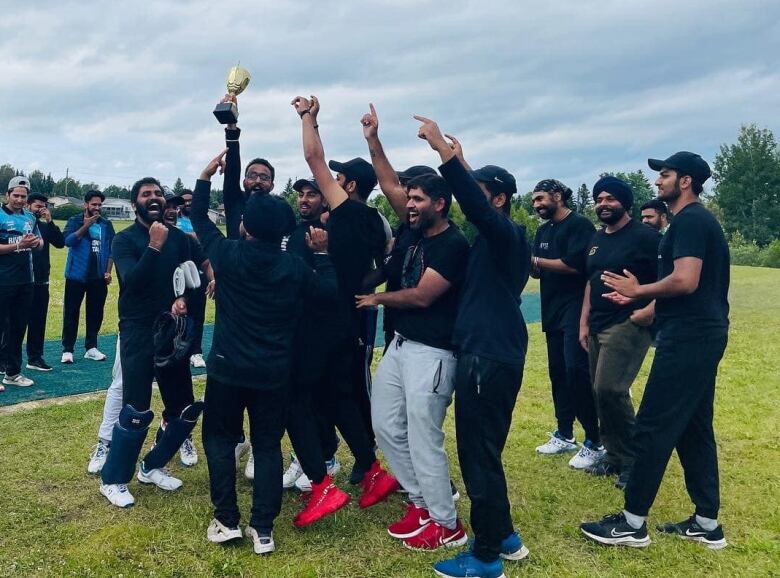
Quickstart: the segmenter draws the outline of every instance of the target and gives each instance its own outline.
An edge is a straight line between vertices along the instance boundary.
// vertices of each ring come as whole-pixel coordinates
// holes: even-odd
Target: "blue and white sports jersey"
[[[6,286],[33,283],[32,249],[24,249],[19,251],[0,255],[0,285]],[[19,242],[25,234],[31,233],[40,236],[35,216],[26,209],[19,213],[15,213],[9,210],[4,204],[0,213],[0,244],[7,245],[13,245]]]
[[[190,234],[190,233],[194,233],[194,229],[192,225],[190,217],[184,216],[179,215],[177,219],[177,226],[182,232]]]

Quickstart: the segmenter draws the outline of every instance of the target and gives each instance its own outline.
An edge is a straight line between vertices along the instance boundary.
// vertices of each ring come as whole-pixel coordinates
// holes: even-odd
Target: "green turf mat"
[[[106,361],[100,362],[83,359],[83,351],[78,350],[82,343],[78,340],[73,364],[60,364],[61,345],[59,340],[46,342],[44,346],[44,357],[54,369],[50,372],[42,372],[25,369],[26,357],[23,361],[23,374],[34,380],[34,386],[24,388],[7,384],[5,392],[0,393],[0,406],[12,405],[23,402],[104,390],[110,385],[112,377],[112,369],[116,348],[116,334],[100,335],[98,342],[98,348],[109,356]],[[523,296],[522,310],[527,323],[537,322],[540,318],[540,304],[539,295],[534,293]],[[213,333],[213,325],[208,325],[204,328],[203,349],[206,354],[210,349]],[[382,330],[382,311],[380,307],[377,326],[376,347],[384,347],[384,338]],[[193,370],[193,375],[206,374],[204,369]]]

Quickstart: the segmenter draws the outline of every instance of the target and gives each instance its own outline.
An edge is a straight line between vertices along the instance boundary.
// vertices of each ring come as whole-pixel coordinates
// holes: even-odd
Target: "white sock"
[[[712,519],[703,517],[697,514],[695,517],[695,520],[698,525],[708,532],[716,529],[718,525],[717,519]]]
[[[631,513],[626,510],[622,510],[628,524],[634,529],[640,529],[645,522],[646,517],[636,515]]]

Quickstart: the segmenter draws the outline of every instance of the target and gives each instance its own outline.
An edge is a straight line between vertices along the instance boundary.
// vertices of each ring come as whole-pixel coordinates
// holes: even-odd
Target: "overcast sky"
[[[211,112],[224,91],[226,71],[238,61],[253,74],[249,88],[239,97],[242,159],[265,156],[277,167],[276,188],[281,190],[287,177],[309,176],[301,153],[300,122],[288,102],[297,94],[317,94],[321,101],[320,130],[328,158],[343,159],[368,155],[359,120],[372,101],[378,109],[382,139],[391,162],[398,170],[413,164],[437,164],[433,152],[418,138],[413,113],[436,119],[445,131],[459,136],[471,165],[498,164],[515,173],[520,191],[529,191],[539,179],[555,177],[575,188],[584,181],[590,188],[601,171],[646,169],[647,156],[664,157],[680,149],[698,152],[711,162],[721,143],[735,141],[741,123],[756,123],[777,133],[780,128],[780,3],[775,1],[583,0],[560,2],[387,0],[383,1],[137,1],[128,3],[0,0],[0,160],[28,172],[39,167],[60,178],[69,166],[71,176],[83,182],[128,185],[141,176],[153,175],[171,186],[178,175],[190,186],[206,162],[223,148],[224,134]]]

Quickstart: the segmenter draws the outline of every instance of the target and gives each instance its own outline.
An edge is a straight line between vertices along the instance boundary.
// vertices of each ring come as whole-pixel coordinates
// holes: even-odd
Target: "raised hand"
[[[224,174],[225,164],[225,156],[228,151],[226,147],[222,152],[209,162],[200,175],[201,180],[210,180],[218,170],[220,174]]]
[[[167,240],[169,231],[167,226],[162,223],[156,221],[149,227],[149,245],[153,248],[159,251],[165,244]]]
[[[315,95],[310,95],[310,113],[316,125],[316,120],[320,109],[320,104],[318,99]]]
[[[448,150],[452,150],[449,145],[445,140],[436,122],[430,119],[421,116],[415,115],[414,118],[422,123],[418,131],[418,137],[428,142],[432,149],[441,152],[442,147],[444,147]]]
[[[326,229],[318,228],[311,226],[305,236],[308,247],[315,253],[326,253],[328,249],[328,235]]]
[[[310,101],[304,97],[300,96],[296,96],[290,103],[301,118],[306,114],[311,112],[312,105]]]
[[[363,115],[361,119],[361,124],[363,127],[363,134],[366,139],[375,138],[378,136],[378,124],[379,126],[378,117],[374,105],[370,102],[370,112]]]
[[[461,144],[457,138],[449,134],[445,134],[444,136],[451,141],[449,144],[450,147],[458,158],[462,161],[463,159],[463,150]]]

